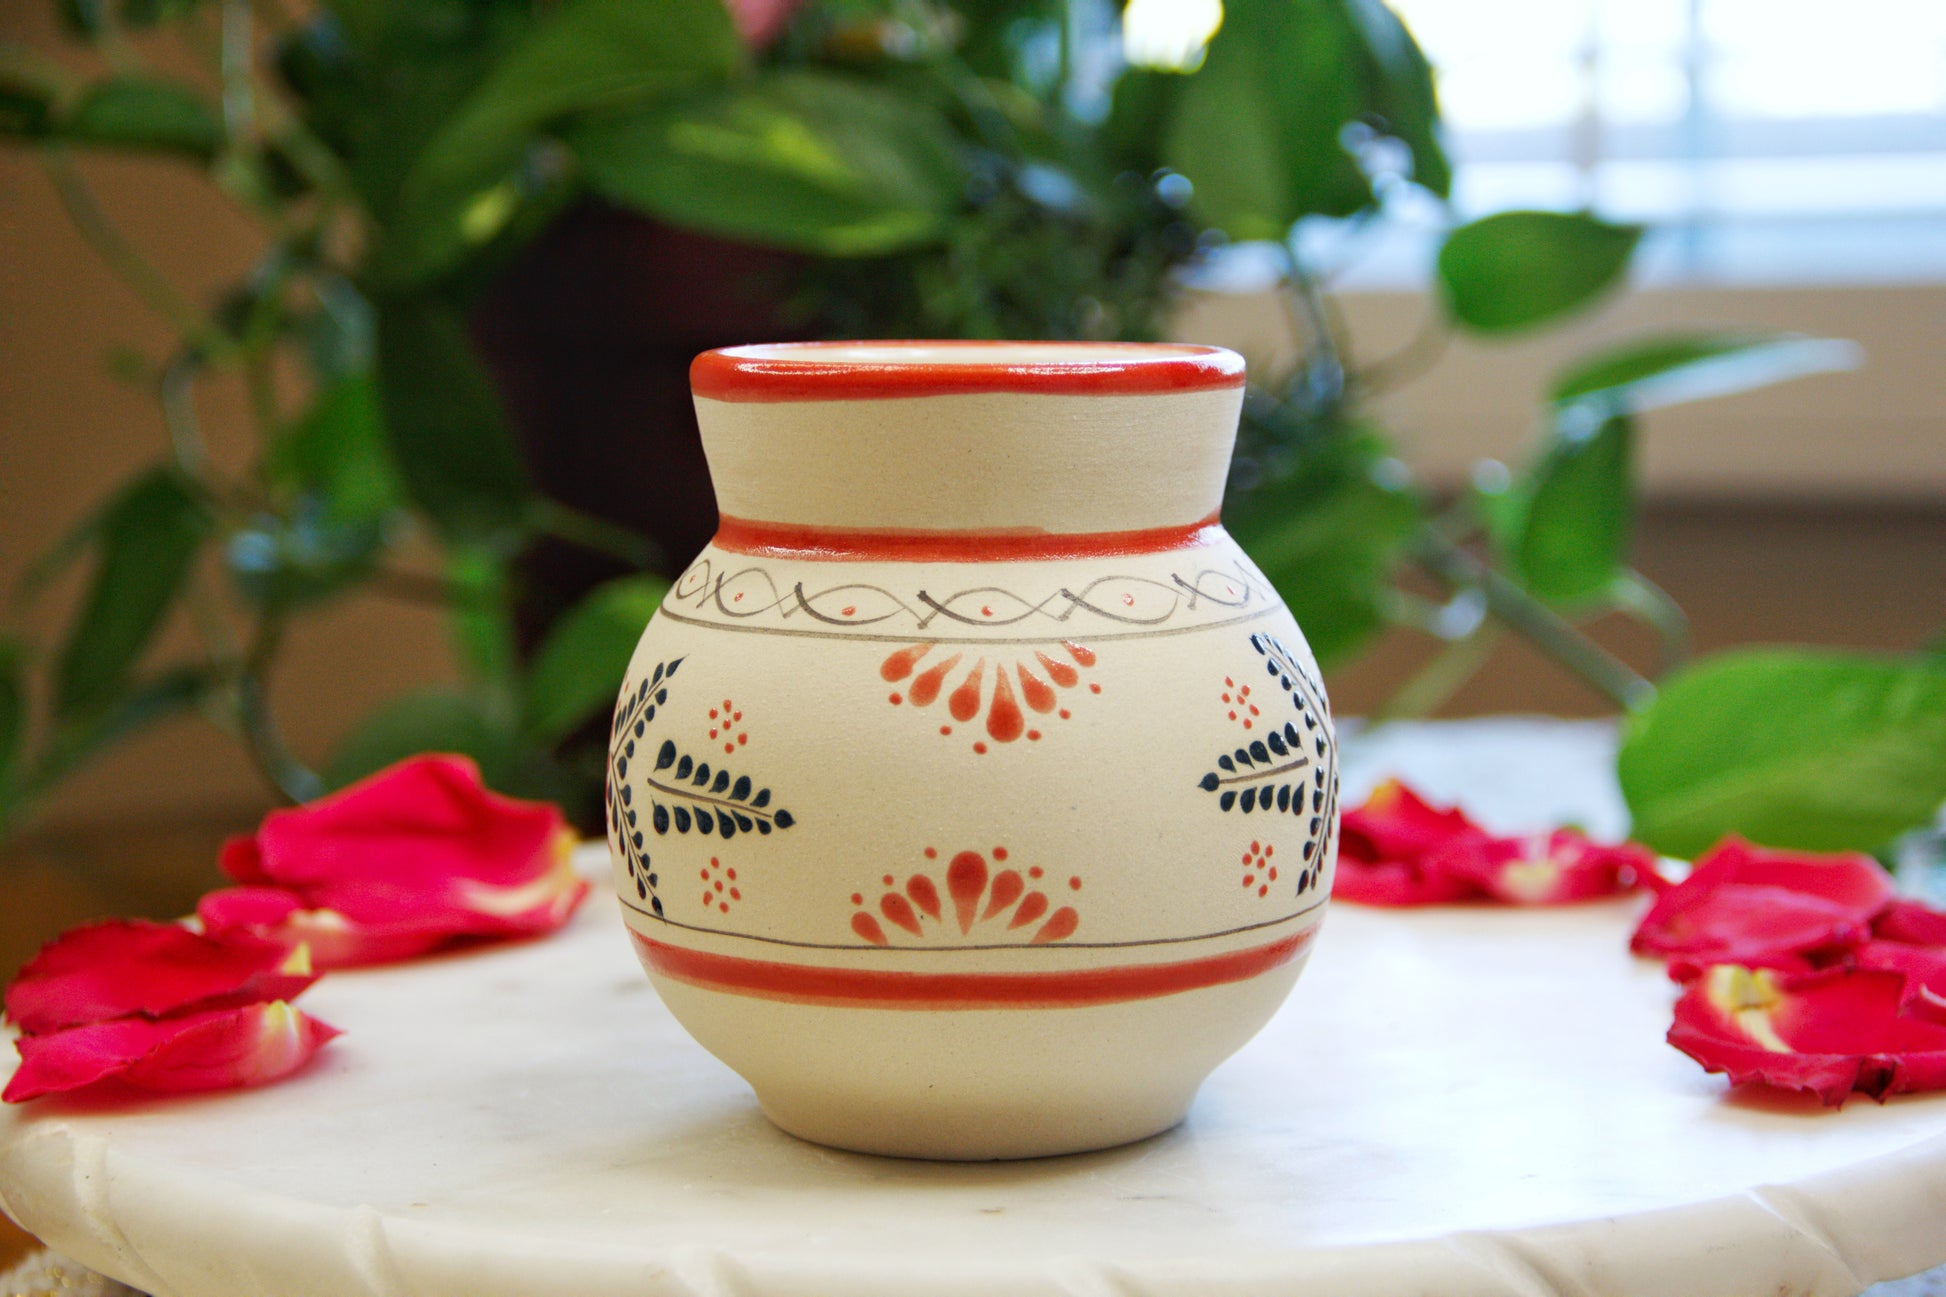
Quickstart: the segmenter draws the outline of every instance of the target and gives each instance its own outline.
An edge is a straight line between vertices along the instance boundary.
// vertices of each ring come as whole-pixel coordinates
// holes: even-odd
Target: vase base
[[[926,1103],[863,1107],[849,1097],[801,1091],[758,1093],[758,1103],[767,1118],[783,1131],[805,1141],[837,1149],[892,1157],[946,1161],[994,1161],[1027,1159],[1097,1151],[1139,1141],[1167,1131],[1182,1122],[1195,1095],[1193,1086],[1188,1093],[1156,1096],[1141,1104],[1125,1102],[1109,1111],[1084,1099],[1068,1104],[1027,1103],[1017,1107],[998,1106],[942,1112]]]
[[[1098,1150],[1147,1138],[1180,1123],[1205,1076],[1256,1032],[1285,999],[1305,960],[1301,957],[1248,980],[1130,1002],[1072,1008],[909,1010],[811,1005],[733,994],[650,975],[665,1003],[696,1039],[750,1083],[764,1112],[779,1128],[813,1143],[875,1154],[945,1160],[1005,1160]]]

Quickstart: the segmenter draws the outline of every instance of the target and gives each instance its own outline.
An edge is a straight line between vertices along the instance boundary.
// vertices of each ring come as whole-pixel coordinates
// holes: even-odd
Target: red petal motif
[[[21,1102],[48,1094],[71,1091],[113,1079],[156,1092],[189,1092],[260,1085],[294,1073],[339,1031],[279,1001],[158,1019],[130,1018],[90,1024],[43,1036],[22,1037],[17,1043],[22,1060],[0,1097],[7,1102]]]
[[[180,925],[134,920],[111,920],[70,930],[49,943],[24,967],[5,993],[7,1018],[30,1036],[131,1015],[157,1017],[168,1014],[222,1008],[272,999],[293,999],[317,979],[306,954],[284,943],[244,933],[205,936]]]

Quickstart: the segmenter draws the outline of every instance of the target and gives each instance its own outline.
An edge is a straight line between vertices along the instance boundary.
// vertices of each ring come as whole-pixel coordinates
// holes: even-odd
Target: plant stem
[[[1294,333],[1301,339],[1309,335],[1311,356],[1305,365],[1312,403],[1319,408],[1337,405],[1345,394],[1348,352],[1330,308],[1317,281],[1290,250],[1285,250],[1286,274],[1278,296]]]
[[[180,352],[164,367],[159,384],[159,397],[172,452],[179,468],[187,475],[198,480],[203,480],[207,465],[207,457],[194,404],[194,381],[199,365],[197,352],[191,347]]]
[[[633,567],[647,569],[655,566],[663,557],[653,542],[624,527],[549,498],[542,498],[533,504],[530,521],[536,530],[543,535],[615,558]]]
[[[293,804],[313,800],[325,791],[323,779],[291,754],[268,709],[266,680],[269,668],[281,643],[284,628],[282,617],[268,612],[259,622],[252,644],[235,683],[239,725],[250,755],[261,773]]]
[[[1657,668],[1658,676],[1675,668],[1688,658],[1691,648],[1689,620],[1673,598],[1637,571],[1629,569],[1610,592],[1615,605],[1651,626],[1660,636],[1660,649]]]
[[[1470,636],[1450,643],[1380,706],[1373,717],[1374,725],[1429,716],[1444,704],[1484,666],[1504,633],[1499,626],[1487,623]]]
[[[1358,386],[1364,395],[1383,394],[1417,378],[1429,370],[1443,357],[1455,336],[1442,311],[1434,307],[1427,315],[1413,335],[1399,350],[1377,361],[1358,374]]]
[[[1494,617],[1530,640],[1541,652],[1575,673],[1625,711],[1636,708],[1653,696],[1654,685],[1587,637],[1515,583],[1472,554],[1428,530],[1422,530],[1414,546],[1415,557],[1426,569],[1452,584],[1480,588]]]
[[[248,0],[224,0],[221,11],[220,70],[222,112],[226,136],[235,148],[248,141],[254,150],[253,136],[256,122],[253,70],[253,17]]]
[[[121,279],[149,306],[209,355],[227,354],[228,345],[178,293],[147,259],[121,236],[105,216],[65,150],[58,146],[43,146],[41,160],[70,218],[84,239]]]

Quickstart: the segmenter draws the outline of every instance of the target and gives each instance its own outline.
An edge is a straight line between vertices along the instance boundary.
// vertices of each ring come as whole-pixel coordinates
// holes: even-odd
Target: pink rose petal
[[[211,933],[252,932],[277,942],[306,946],[313,966],[320,972],[407,960],[432,952],[453,939],[445,931],[412,929],[397,931],[359,924],[331,910],[306,910],[294,893],[270,887],[238,887],[207,893],[198,903],[198,918]]]
[[[473,763],[461,757],[431,755],[412,758],[315,803],[270,814],[254,837],[234,839],[224,850],[222,864],[248,895],[221,895],[204,907],[203,918],[216,931],[243,926],[312,942],[320,968],[410,958],[448,939],[536,935],[557,929],[570,916],[589,889],[573,872],[569,857],[574,840],[557,807],[504,797],[485,788]],[[268,887],[285,893],[284,903],[258,894]],[[266,916],[259,922],[244,918],[246,910]]]
[[[29,1036],[131,1015],[154,1017],[197,1009],[215,1009],[266,1000],[293,999],[317,979],[306,956],[283,943],[242,932],[204,936],[183,926],[138,920],[112,920],[70,930],[48,944],[24,966],[5,994],[6,1016]]]
[[[23,1037],[16,1043],[22,1059],[0,1098],[16,1104],[49,1094],[78,1090],[111,1079],[158,1092],[191,1092],[261,1085],[294,1073],[339,1031],[279,1001],[159,1019],[129,1018],[80,1026],[41,1037]]]

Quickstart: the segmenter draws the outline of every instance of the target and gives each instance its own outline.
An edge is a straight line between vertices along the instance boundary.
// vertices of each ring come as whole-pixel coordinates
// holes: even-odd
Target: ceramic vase
[[[1240,358],[1217,348],[1169,345],[918,343],[749,345],[704,353],[691,368],[692,388],[721,518],[716,538],[678,578],[640,641],[615,712],[608,783],[610,848],[629,933],[654,986],[684,1028],[752,1085],[763,1111],[783,1129],[823,1145],[951,1160],[1023,1157],[1105,1147],[1154,1134],[1181,1120],[1201,1081],[1267,1021],[1296,981],[1324,914],[1336,849],[1338,768],[1327,700],[1303,636],[1273,589],[1217,522],[1245,382]]]

